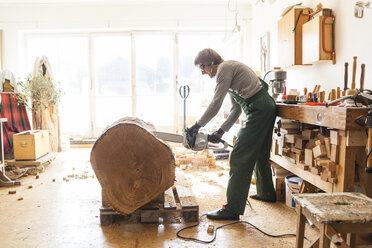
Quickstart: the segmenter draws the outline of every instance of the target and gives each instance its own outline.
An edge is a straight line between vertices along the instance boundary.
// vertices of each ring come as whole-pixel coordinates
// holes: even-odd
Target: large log
[[[154,199],[174,184],[175,172],[175,161],[173,153],[168,145],[155,137],[152,133],[153,130],[149,124],[135,118],[128,117],[117,121],[104,131],[102,135],[98,138],[92,149],[90,161],[97,177],[102,187],[103,193],[105,197],[114,208],[125,214],[129,214]]]

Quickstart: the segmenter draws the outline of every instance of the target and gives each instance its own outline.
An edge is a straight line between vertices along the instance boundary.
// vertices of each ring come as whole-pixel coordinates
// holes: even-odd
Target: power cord
[[[210,240],[203,240],[190,237],[186,237],[179,234],[185,230],[198,226],[200,223],[195,224],[181,229],[176,233],[177,237],[183,239],[197,242],[205,244],[207,244],[211,243],[215,241],[217,236],[217,231],[222,228],[240,223],[249,225],[265,235],[276,238],[279,237],[294,237],[297,235],[295,234],[283,234],[275,235],[267,233],[263,231],[254,225],[249,222],[245,221],[238,221],[226,224],[216,227],[213,238]],[[207,215],[208,214],[204,214],[200,216],[200,221],[201,219],[201,218]],[[310,244],[311,242],[307,237],[304,237]]]

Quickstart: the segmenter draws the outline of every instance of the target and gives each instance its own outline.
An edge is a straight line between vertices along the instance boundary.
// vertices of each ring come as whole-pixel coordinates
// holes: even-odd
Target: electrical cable
[[[247,204],[245,204],[249,206],[252,211],[253,209],[248,199],[247,200]]]
[[[303,9],[301,9],[298,16],[297,15],[297,19],[295,23],[294,29],[291,31],[294,32],[296,30],[299,20],[303,12]]]
[[[217,237],[217,231],[222,228],[233,225],[241,223],[242,224],[246,224],[254,228],[265,235],[271,237],[275,238],[282,237],[296,237],[296,234],[282,234],[276,235],[270,234],[264,231],[263,231],[256,226],[247,221],[240,221],[242,220],[238,221],[222,225],[219,226],[215,228],[214,235],[212,239],[210,240],[203,240],[195,238],[183,236],[179,234],[185,230],[198,226],[199,224],[200,226],[200,222],[196,224],[186,227],[183,228],[177,231],[176,236],[181,239],[193,241],[205,244],[207,244],[211,243],[215,241]],[[208,214],[204,214],[200,216],[200,221],[202,219],[201,218],[207,215]],[[310,244],[311,242],[307,237],[304,237]]]

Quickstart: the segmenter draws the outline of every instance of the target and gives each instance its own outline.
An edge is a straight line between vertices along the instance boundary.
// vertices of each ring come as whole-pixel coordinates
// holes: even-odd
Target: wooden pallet
[[[158,201],[160,200],[153,201],[128,215],[124,215],[114,210],[102,195],[102,206],[100,210],[100,220],[101,226],[106,226],[120,222],[127,224],[132,223],[170,223],[193,222],[199,222],[199,208],[190,188],[188,188],[181,186],[173,186],[164,192],[164,200]]]
[[[48,162],[50,162],[56,158],[57,154],[56,152],[51,152],[41,157],[36,160],[6,160],[6,165],[14,165],[20,168],[26,167],[29,166],[38,166]]]

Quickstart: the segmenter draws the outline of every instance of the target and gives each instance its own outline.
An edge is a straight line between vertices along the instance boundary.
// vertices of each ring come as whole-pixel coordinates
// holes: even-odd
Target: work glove
[[[214,132],[210,135],[208,137],[208,141],[212,142],[213,143],[219,143],[222,137],[225,132],[220,128],[218,130]]]
[[[197,121],[195,124],[188,128],[186,128],[186,131],[188,135],[193,136],[193,135],[198,133],[198,132],[201,127],[198,123],[197,125]]]

